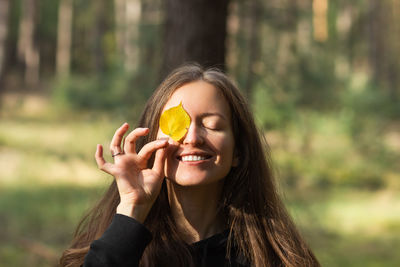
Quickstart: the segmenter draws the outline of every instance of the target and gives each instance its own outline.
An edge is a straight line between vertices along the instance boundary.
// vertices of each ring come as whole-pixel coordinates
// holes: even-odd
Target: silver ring
[[[117,153],[112,155],[112,157],[113,157],[124,154],[123,152],[119,152]]]

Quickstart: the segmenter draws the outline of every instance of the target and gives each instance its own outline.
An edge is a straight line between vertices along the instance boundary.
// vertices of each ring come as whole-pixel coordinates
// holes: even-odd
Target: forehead
[[[192,116],[198,113],[210,113],[217,112],[221,113],[228,118],[230,118],[230,109],[227,101],[220,90],[213,85],[207,82],[203,81],[196,81],[184,85],[175,90],[175,91],[165,105],[164,110],[168,109],[174,106],[178,106],[181,101],[185,110]]]

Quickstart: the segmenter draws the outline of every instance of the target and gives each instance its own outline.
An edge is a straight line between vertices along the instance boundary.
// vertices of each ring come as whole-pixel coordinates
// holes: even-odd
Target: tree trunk
[[[399,34],[400,28],[397,21],[398,15],[396,8],[397,3],[388,1],[370,0],[369,3],[370,12],[368,17],[369,29],[369,56],[375,80],[383,90],[388,90],[391,99],[395,102],[399,100],[400,93],[398,84],[400,80],[398,75],[400,68],[398,61],[399,56]]]
[[[126,41],[124,45],[125,63],[125,69],[131,72],[135,71],[138,65],[139,59],[139,47],[138,43],[139,35],[139,25],[141,14],[141,5],[140,0],[126,0],[126,16],[125,39]]]
[[[95,22],[93,34],[93,48],[92,53],[94,60],[94,68],[97,74],[104,73],[105,69],[105,53],[103,43],[103,39],[106,29],[106,4],[105,0],[97,0],[92,2],[94,4]]]
[[[4,69],[6,51],[6,47],[8,31],[8,25],[9,5],[9,0],[0,0],[0,81],[2,80]]]
[[[39,69],[40,63],[39,50],[35,42],[35,29],[37,18],[37,0],[23,0],[22,5],[22,12],[20,24],[18,44],[18,56],[21,61],[25,64],[25,81],[26,85],[30,86],[34,86],[38,84],[39,80]]]
[[[126,0],[114,0],[115,23],[116,24],[115,29],[115,33],[116,43],[117,53],[119,58],[123,59],[124,50],[125,44],[125,29],[126,25],[125,21],[126,21],[125,17],[126,11],[125,13],[126,7]]]
[[[56,58],[56,70],[57,76],[68,76],[70,72],[71,48],[72,24],[73,13],[73,9],[72,0],[61,0],[59,6],[58,29],[57,47]]]
[[[162,75],[163,77],[174,68],[186,62],[197,62],[204,66],[215,66],[225,69],[225,54],[226,50],[225,46],[226,34],[226,24],[228,12],[228,6],[229,0],[221,0],[217,1],[211,0],[166,0],[166,12],[164,48],[164,54],[162,66]]]
[[[249,42],[249,49],[247,73],[246,81],[244,87],[249,104],[253,104],[253,90],[254,82],[256,78],[256,74],[255,74],[257,67],[258,60],[260,56],[260,30],[262,14],[263,9],[261,3],[257,0],[253,0],[250,8],[251,16],[249,34],[250,39]]]
[[[138,43],[139,39],[139,25],[141,17],[141,0],[115,0],[116,31],[117,46],[119,57],[122,58],[125,69],[130,72],[134,72],[137,68],[139,64],[139,47]]]
[[[321,42],[325,42],[328,38],[328,0],[313,0],[313,30],[314,40]]]

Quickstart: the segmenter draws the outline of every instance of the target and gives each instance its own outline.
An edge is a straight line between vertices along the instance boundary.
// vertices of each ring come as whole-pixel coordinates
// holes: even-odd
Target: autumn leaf
[[[169,136],[174,140],[178,141],[182,139],[185,135],[190,125],[191,120],[188,114],[184,109],[181,102],[178,106],[176,106],[164,111],[161,115],[159,123],[161,131]]]

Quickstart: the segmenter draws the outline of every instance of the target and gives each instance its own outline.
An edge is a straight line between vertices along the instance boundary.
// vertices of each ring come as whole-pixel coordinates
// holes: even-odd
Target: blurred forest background
[[[126,121],[134,125],[146,100],[169,70],[186,61],[197,61],[205,65],[223,67],[237,82],[251,104],[258,124],[264,130],[270,145],[282,194],[292,215],[323,266],[400,266],[400,104],[400,0],[226,0],[220,1],[202,0],[0,0],[0,266],[55,266],[62,252],[68,245],[78,221],[106,189],[112,178],[97,170],[93,157],[97,142],[107,146],[115,128]]]

